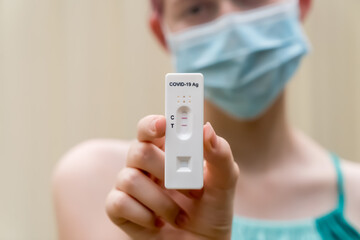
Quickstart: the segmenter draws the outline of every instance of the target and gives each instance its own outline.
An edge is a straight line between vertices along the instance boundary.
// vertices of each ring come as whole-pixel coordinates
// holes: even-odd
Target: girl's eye
[[[203,5],[205,4],[200,5],[202,4],[198,4],[193,6],[192,6],[187,10],[187,14],[190,15],[194,16],[197,15],[201,14],[202,13],[206,10],[206,6]]]
[[[215,1],[196,0],[192,0],[193,2],[187,6],[182,10],[182,13],[180,19],[189,26],[192,26],[208,22],[216,18],[217,10],[217,6]]]

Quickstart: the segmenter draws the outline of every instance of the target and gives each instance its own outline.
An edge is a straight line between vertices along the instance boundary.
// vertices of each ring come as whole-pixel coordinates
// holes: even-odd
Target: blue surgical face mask
[[[166,39],[174,59],[175,68],[177,72],[198,72],[203,73],[205,80],[205,97],[210,101],[231,115],[243,119],[253,119],[262,114],[275,100],[297,69],[302,58],[308,52],[308,45],[299,20],[299,9],[297,0],[289,0],[266,6],[247,12],[228,14],[212,22],[197,26],[178,33],[171,33],[166,30]]]

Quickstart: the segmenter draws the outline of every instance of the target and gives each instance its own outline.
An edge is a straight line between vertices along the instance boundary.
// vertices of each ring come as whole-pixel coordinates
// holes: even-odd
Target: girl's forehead
[[[167,6],[178,6],[176,5],[192,2],[198,2],[201,0],[150,0],[153,11],[154,10],[157,12],[162,12],[162,11],[164,8],[164,4],[167,4]],[[271,3],[283,1],[288,1],[286,0],[236,0],[233,2],[238,2],[242,4],[247,4],[258,5],[263,4],[265,5]],[[219,2],[224,0],[202,0],[200,1],[204,1]]]

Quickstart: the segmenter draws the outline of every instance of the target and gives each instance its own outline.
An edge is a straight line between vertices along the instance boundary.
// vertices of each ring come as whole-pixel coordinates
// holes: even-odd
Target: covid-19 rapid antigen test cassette
[[[204,92],[204,82],[203,75],[199,73],[172,73],[166,75],[165,84],[165,108],[166,126],[165,149],[165,187],[169,189],[201,189],[203,186],[203,114]]]

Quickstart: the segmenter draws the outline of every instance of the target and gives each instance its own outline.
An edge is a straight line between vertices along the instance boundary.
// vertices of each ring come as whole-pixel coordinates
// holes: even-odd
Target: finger
[[[149,115],[140,120],[138,124],[138,130],[137,137],[139,141],[150,142],[161,148],[164,146],[164,141],[166,126],[166,120],[164,116],[156,115]]]
[[[156,228],[158,223],[154,214],[148,209],[131,197],[125,193],[114,189],[109,193],[106,203],[106,209],[107,213],[110,218],[115,224],[121,228],[123,228],[125,223],[129,221],[138,225],[142,227],[151,229]]]
[[[210,123],[206,123],[204,127],[204,153],[206,168],[205,182],[207,186],[210,186],[219,188],[228,189],[233,188],[236,183],[237,179],[239,175],[239,170],[238,166],[234,161],[230,146],[226,140],[216,135],[216,134]]]
[[[156,239],[156,236],[158,236],[159,230],[163,225],[159,226],[159,228],[155,229],[146,229],[141,226],[129,221],[126,221],[121,227],[122,230],[132,239]],[[162,224],[164,224],[163,221]]]
[[[196,190],[177,190],[181,193],[185,195],[190,198],[196,199],[200,199],[202,196],[204,192],[204,191],[203,187],[202,189]]]
[[[126,167],[136,168],[149,173],[156,178],[155,182],[160,186],[162,186],[164,181],[164,152],[154,145],[150,143],[138,142],[134,142],[131,146],[128,152]],[[199,190],[180,190],[178,191],[190,198],[201,198],[203,193],[203,189]]]
[[[157,147],[153,143],[138,142],[134,142],[131,146],[128,152],[126,167],[136,168],[144,171],[153,175],[158,179],[162,181],[164,180],[164,152]]]
[[[156,216],[160,216],[161,218],[173,225],[177,225],[177,220],[188,216],[186,214],[161,188],[142,173],[139,170],[131,168],[125,168],[119,176],[118,182],[116,186],[118,190],[123,191],[134,198],[155,213]]]

